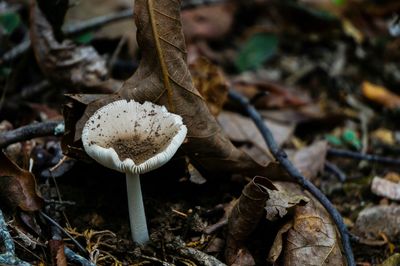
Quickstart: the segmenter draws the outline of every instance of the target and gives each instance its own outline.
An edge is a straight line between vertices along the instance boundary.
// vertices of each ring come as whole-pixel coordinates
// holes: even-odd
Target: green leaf
[[[0,14],[0,24],[3,29],[4,29],[4,33],[8,35],[10,34],[20,25],[21,21],[20,17],[18,13],[10,12],[8,13],[6,13]]]
[[[325,138],[328,143],[336,146],[340,146],[343,145],[342,141],[337,137],[334,135],[329,134],[325,135]]]
[[[358,150],[361,149],[361,142],[357,135],[354,131],[347,129],[342,133],[342,139],[348,144],[352,146]]]
[[[331,2],[337,6],[343,6],[346,2],[346,0],[331,0]]]
[[[73,38],[74,41],[81,44],[87,44],[91,42],[93,40],[94,36],[93,32],[86,32]]]
[[[242,72],[246,70],[255,69],[259,67],[270,58],[275,55],[278,49],[278,39],[275,34],[263,33],[259,33],[252,36],[244,45],[240,51],[235,61],[235,65],[240,72]]]

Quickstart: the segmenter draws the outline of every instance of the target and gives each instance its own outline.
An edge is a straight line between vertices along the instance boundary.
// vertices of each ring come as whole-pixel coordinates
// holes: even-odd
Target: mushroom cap
[[[148,102],[141,104],[132,100],[119,100],[104,106],[96,111],[85,124],[82,134],[82,140],[84,148],[88,155],[99,163],[109,168],[125,173],[140,174],[148,172],[157,168],[169,161],[175,153],[186,137],[187,129],[179,115],[169,113],[165,107]]]

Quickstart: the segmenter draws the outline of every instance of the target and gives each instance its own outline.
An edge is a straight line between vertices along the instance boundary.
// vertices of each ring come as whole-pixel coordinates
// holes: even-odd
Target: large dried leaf
[[[269,197],[269,191],[277,188],[265,177],[257,176],[243,188],[242,194],[233,208],[228,219],[228,229],[227,244],[225,252],[226,261],[230,265],[255,265],[244,243],[257,226],[264,212],[264,206]]]
[[[200,169],[211,171],[230,171],[269,174],[270,178],[275,178],[277,173],[270,173],[275,166],[270,163],[270,167],[260,166],[246,154],[236,148],[222,132],[215,119],[211,114],[204,99],[194,87],[186,62],[186,49],[182,31],[180,16],[180,6],[178,1],[171,1],[137,0],[135,4],[135,19],[138,30],[137,39],[142,52],[142,58],[139,67],[135,73],[124,85],[118,93],[90,104],[76,129],[75,138],[79,136],[83,125],[92,114],[101,106],[118,98],[133,99],[140,102],[149,101],[166,106],[169,110],[182,116],[184,122],[188,129],[187,143],[183,145],[184,151],[188,154],[194,165]]]
[[[198,57],[194,62],[189,65],[190,70],[193,80],[195,88],[197,89],[204,98],[213,116],[217,116],[221,112],[223,105],[227,99],[228,94],[228,90],[227,81],[224,76],[221,69],[203,57]]]
[[[292,226],[289,230],[290,225],[286,225],[283,231],[275,241],[279,241],[274,244],[271,252],[269,258],[275,261],[279,258],[278,251],[282,251],[281,256],[283,256],[283,265],[288,265],[292,266],[301,265],[345,265],[340,249],[339,238],[334,223],[330,220],[330,216],[319,202],[310,194],[304,191],[297,185],[293,183],[279,182],[277,184],[294,194],[303,195],[311,199],[305,206],[298,205],[295,209]],[[281,239],[283,232],[287,232],[283,241]]]
[[[3,204],[7,204],[10,208],[19,207],[25,211],[36,211],[40,209],[43,204],[43,200],[37,193],[36,186],[36,182],[33,174],[27,171],[22,169],[14,163],[2,152],[0,152],[0,196],[2,200]]]
[[[55,34],[51,25],[42,11],[38,6],[35,0],[32,0],[30,15],[30,33],[34,54],[39,65],[46,77],[55,83],[65,87],[71,91],[98,92],[112,92],[118,89],[121,84],[114,80],[110,80],[106,81],[108,74],[105,61],[92,46],[78,46],[69,40],[65,40],[61,42],[57,40]]]

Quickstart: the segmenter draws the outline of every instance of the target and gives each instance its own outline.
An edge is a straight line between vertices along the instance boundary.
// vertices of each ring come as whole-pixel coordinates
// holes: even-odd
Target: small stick
[[[388,164],[393,164],[400,165],[400,159],[391,158],[373,154],[365,154],[357,152],[346,150],[333,148],[329,148],[327,152],[327,156],[332,156],[348,158],[359,160],[366,160],[368,161],[381,163]]]
[[[231,90],[229,92],[229,97],[236,102],[239,103],[256,125],[263,137],[271,152],[277,160],[287,172],[294,179],[305,189],[311,193],[324,207],[330,215],[333,220],[334,221],[341,236],[341,241],[348,266],[355,266],[355,261],[349,238],[349,234],[346,225],[344,224],[342,216],[340,214],[325,195],[299,172],[287,157],[287,155],[277,144],[273,137],[272,133],[263,120],[260,114],[249,102],[249,100],[238,93]]]
[[[48,221],[54,226],[62,232],[69,238],[73,241],[76,246],[85,254],[88,254],[88,251],[72,236],[60,225],[54,220],[43,212],[41,211],[40,210],[40,214]]]
[[[0,236],[2,239],[4,243],[5,248],[5,252],[1,254],[0,255],[0,264],[3,265],[11,265],[26,266],[30,266],[31,264],[21,260],[15,256],[15,247],[14,242],[8,230],[2,211],[0,209]]]
[[[46,121],[48,122],[34,123],[29,125],[23,126],[14,130],[12,130],[0,133],[0,149],[4,148],[11,144],[18,142],[27,140],[38,137],[55,135],[56,136],[60,135],[64,133],[64,123],[59,121]]]
[[[326,170],[332,173],[336,176],[339,181],[343,183],[344,182],[347,180],[347,177],[345,173],[336,165],[328,161],[326,161],[324,165],[325,170]]]

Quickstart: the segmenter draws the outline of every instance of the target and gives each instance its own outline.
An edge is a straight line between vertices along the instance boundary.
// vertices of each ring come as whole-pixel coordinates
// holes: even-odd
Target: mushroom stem
[[[142,196],[141,190],[140,179],[138,174],[133,174],[128,172],[126,175],[127,191],[128,203],[131,232],[133,240],[139,244],[145,244],[149,239],[148,231],[146,221]]]

